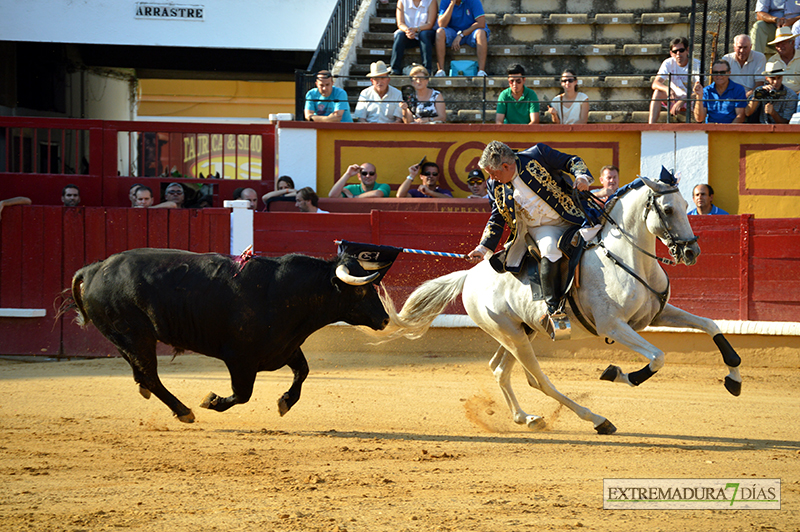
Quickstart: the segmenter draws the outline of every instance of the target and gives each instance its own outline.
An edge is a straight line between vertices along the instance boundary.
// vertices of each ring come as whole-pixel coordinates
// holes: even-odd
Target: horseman
[[[527,247],[525,235],[529,235],[537,245],[541,257],[539,271],[542,294],[547,305],[547,314],[543,316],[541,324],[554,340],[558,322],[564,324],[567,318],[563,311],[560,281],[560,262],[563,255],[558,246],[559,237],[572,225],[581,225],[586,221],[581,210],[572,199],[572,188],[585,192],[594,180],[585,163],[580,157],[559,152],[542,143],[517,153],[500,141],[492,141],[486,146],[478,165],[490,175],[489,193],[492,210],[479,245],[468,255],[469,262],[476,263],[495,250],[507,224],[511,232],[502,252],[490,260],[496,271],[519,272]],[[566,173],[574,175],[574,182],[568,177]]]

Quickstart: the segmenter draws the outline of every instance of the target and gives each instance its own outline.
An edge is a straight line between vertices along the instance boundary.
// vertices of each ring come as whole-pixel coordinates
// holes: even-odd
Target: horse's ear
[[[671,186],[660,181],[654,181],[644,176],[640,176],[640,178],[645,184],[649,188],[655,193],[659,195],[663,195],[677,191],[677,187]]]

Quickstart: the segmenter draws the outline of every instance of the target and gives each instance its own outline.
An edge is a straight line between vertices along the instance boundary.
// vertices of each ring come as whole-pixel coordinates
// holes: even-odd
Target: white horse
[[[712,320],[699,317],[668,304],[669,278],[659,264],[655,252],[655,239],[659,238],[668,247],[675,262],[694,265],[700,252],[686,214],[687,204],[675,186],[642,177],[639,188],[631,186],[610,208],[606,223],[594,244],[584,252],[567,312],[572,324],[571,338],[606,337],[629,347],[649,360],[648,366],[628,374],[613,365],[606,369],[601,379],[638,386],[664,365],[664,352],[648,342],[636,332],[649,325],[700,329],[713,337],[729,370],[724,386],[734,395],[739,395],[742,381],[738,368],[740,359]],[[466,311],[475,323],[501,344],[489,363],[516,422],[534,428],[545,425],[540,416],[526,414],[520,407],[510,384],[510,372],[516,360],[524,366],[529,384],[574,411],[580,418],[591,422],[598,433],[611,434],[617,430],[610,421],[569,399],[553,386],[540,367],[531,343],[538,333],[550,340],[539,321],[546,311],[545,302],[532,299],[528,280],[509,273],[497,273],[485,259],[471,269],[452,273],[426,282],[414,291],[389,326],[388,337],[418,338],[427,330],[434,318],[444,310],[448,303],[461,294]]]

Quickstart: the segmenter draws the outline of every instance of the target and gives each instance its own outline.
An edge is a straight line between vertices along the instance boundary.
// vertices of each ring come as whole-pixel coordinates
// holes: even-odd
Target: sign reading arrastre
[[[135,18],[152,19],[158,19],[202,21],[204,16],[204,5],[186,5],[166,3],[153,3],[137,2]]]

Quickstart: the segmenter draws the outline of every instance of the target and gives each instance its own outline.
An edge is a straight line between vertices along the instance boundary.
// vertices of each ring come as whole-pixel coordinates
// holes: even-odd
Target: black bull
[[[288,365],[295,375],[291,387],[278,401],[280,414],[284,415],[299,399],[302,383],[308,374],[308,365],[300,347],[309,335],[328,324],[340,321],[382,330],[390,320],[373,282],[380,274],[364,270],[358,261],[343,255],[328,261],[301,255],[289,255],[279,258],[251,258],[242,264],[220,254],[197,254],[179,250],[137,249],[117,254],[79,270],[72,280],[72,301],[67,301],[63,309],[77,307],[81,324],[93,323],[101,333],[113,343],[132,368],[140,393],[147,399],[152,391],[183,422],[193,422],[194,414],[163,386],[157,372],[156,341],[172,346],[176,353],[188,350],[222,360],[229,370],[233,394],[226,398],[210,392],[201,407],[221,411],[250,400],[257,371],[273,371]]]

